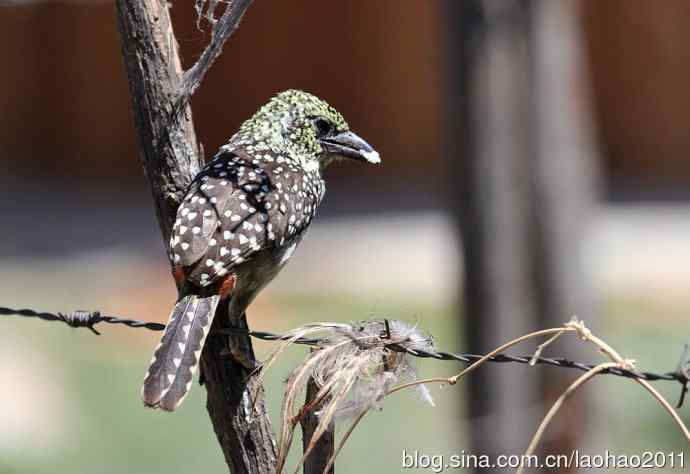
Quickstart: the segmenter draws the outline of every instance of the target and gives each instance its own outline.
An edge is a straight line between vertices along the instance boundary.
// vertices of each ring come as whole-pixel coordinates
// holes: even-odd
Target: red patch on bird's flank
[[[223,279],[218,285],[218,293],[223,300],[228,297],[234,288],[236,283],[236,275],[230,275]]]
[[[182,288],[186,280],[186,277],[183,266],[177,265],[172,267],[172,274],[176,284],[178,290]]]

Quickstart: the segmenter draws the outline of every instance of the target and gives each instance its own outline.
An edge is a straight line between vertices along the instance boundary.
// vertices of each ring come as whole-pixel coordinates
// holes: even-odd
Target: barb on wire
[[[677,408],[679,408],[683,405],[686,395],[690,389],[690,353],[688,344],[685,344],[680,358],[677,366],[676,373],[683,377],[685,379],[683,380],[678,379],[682,386],[678,404],[677,403]]]
[[[138,328],[140,327],[156,331],[161,331],[166,328],[164,324],[127,319],[101,314],[100,311],[77,310],[67,313],[60,313],[40,312],[29,309],[16,309],[0,307],[0,315],[13,315],[25,317],[33,317],[48,321],[60,321],[74,328],[83,327],[90,329],[96,336],[101,334],[93,327],[97,324],[103,322],[111,324],[121,324],[129,327]]]
[[[29,309],[14,309],[0,306],[0,315],[13,315],[38,318],[48,321],[60,321],[74,328],[83,327],[90,329],[94,334],[100,334],[94,327],[97,323],[120,324],[130,327],[161,331],[166,328],[164,324],[116,317],[102,314],[98,311],[77,310],[67,313],[40,312]],[[690,389],[690,350],[686,344],[676,369],[670,372],[660,373],[632,370],[615,367],[604,369],[599,373],[634,379],[653,381],[674,381],[680,383],[682,387],[678,407],[682,406],[687,393]],[[561,357],[534,357],[534,355],[518,355],[498,354],[488,359],[488,362],[503,363],[535,364],[574,369],[586,372],[594,368],[597,364],[590,364],[574,361]],[[392,340],[384,345],[389,351],[406,353],[415,357],[466,363],[473,363],[484,356],[476,354],[426,350],[418,347],[412,348]],[[218,334],[243,333],[255,338],[267,341],[283,341],[292,340],[292,343],[313,346],[318,346],[329,342],[322,338],[310,338],[306,337],[296,338],[290,334],[278,334],[262,331],[249,331],[226,328],[218,332]],[[389,340],[390,328],[380,334],[381,340]],[[384,327],[388,328],[387,320],[383,320]]]

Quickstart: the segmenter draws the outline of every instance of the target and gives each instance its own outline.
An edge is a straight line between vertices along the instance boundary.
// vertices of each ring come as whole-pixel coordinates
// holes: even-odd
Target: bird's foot
[[[260,368],[261,365],[257,362],[253,355],[249,354],[244,350],[240,347],[237,347],[230,339],[228,346],[220,352],[221,357],[222,356],[230,357],[249,371],[254,371]]]

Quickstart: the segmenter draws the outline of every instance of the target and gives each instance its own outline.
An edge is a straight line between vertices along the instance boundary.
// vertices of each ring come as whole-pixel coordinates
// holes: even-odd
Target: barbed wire
[[[15,309],[0,306],[0,315],[15,316],[62,322],[74,328],[88,327],[95,335],[101,335],[94,327],[98,323],[119,324],[134,328],[143,328],[155,331],[163,331],[166,326],[160,323],[148,322],[101,314],[100,311],[77,310],[67,313],[40,312],[30,309]],[[690,388],[690,351],[686,343],[675,371],[660,373],[624,369],[616,367],[603,370],[599,373],[621,377],[651,381],[674,381],[680,383],[682,387],[677,407],[681,407]],[[487,362],[500,363],[516,363],[532,365],[543,365],[580,370],[585,372],[594,368],[596,364],[583,363],[560,357],[535,357],[531,355],[514,356],[505,354],[497,354],[487,359]],[[454,353],[443,351],[431,351],[408,347],[399,343],[392,343],[385,346],[392,351],[407,353],[415,357],[466,363],[473,363],[485,356],[469,353]],[[229,334],[246,334],[252,337],[266,341],[291,340],[292,343],[313,346],[317,346],[328,341],[321,338],[296,338],[289,334],[278,334],[262,331],[252,331],[224,328],[218,333]],[[383,320],[388,328],[388,320]]]

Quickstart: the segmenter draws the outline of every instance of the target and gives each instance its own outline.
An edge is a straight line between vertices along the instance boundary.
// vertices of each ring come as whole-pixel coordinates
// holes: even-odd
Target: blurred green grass
[[[205,391],[196,385],[182,408],[172,415],[142,408],[137,391],[158,334],[104,325],[101,338],[56,324],[18,319],[2,319],[4,345],[18,354],[33,353],[24,370],[57,378],[64,397],[38,399],[37,411],[43,415],[53,434],[34,442],[31,436],[0,440],[0,474],[84,473],[156,473],[223,472],[227,471],[205,410]],[[466,448],[468,423],[463,417],[462,385],[450,388],[430,387],[438,408],[426,407],[413,393],[397,394],[386,401],[383,411],[368,414],[339,458],[338,472],[400,472],[401,450],[418,450],[431,454],[455,454]],[[271,322],[250,313],[250,324],[256,329],[278,331],[313,321],[337,321],[389,317],[420,323],[420,327],[434,334],[438,348],[462,351],[461,334],[454,307],[393,295],[352,297],[333,294],[329,295],[272,298],[271,303],[280,309],[280,320]],[[630,381],[601,376],[588,387],[596,399],[591,415],[589,451],[597,454],[607,448],[619,454],[650,450],[677,451],[688,449],[676,426],[643,390]],[[634,297],[619,296],[607,298],[602,319],[593,325],[596,332],[624,354],[637,359],[640,369],[662,371],[672,370],[683,342],[689,339],[686,304],[668,305]],[[266,384],[271,419],[277,427],[283,383],[291,367],[305,355],[305,348],[294,347],[267,373]],[[450,375],[458,368],[457,364],[420,360],[418,366],[421,377]],[[21,377],[17,380],[5,380],[6,387],[31,396],[33,390],[43,391],[42,380]],[[655,384],[675,403],[680,389],[675,384],[659,383]],[[259,358],[270,352],[271,344],[256,342]],[[296,438],[289,464],[295,464],[301,442]],[[690,403],[680,411],[686,421],[690,420]],[[26,305],[47,306],[37,301],[26,301]],[[589,361],[599,360],[593,350]],[[557,344],[548,349],[557,354]]]

